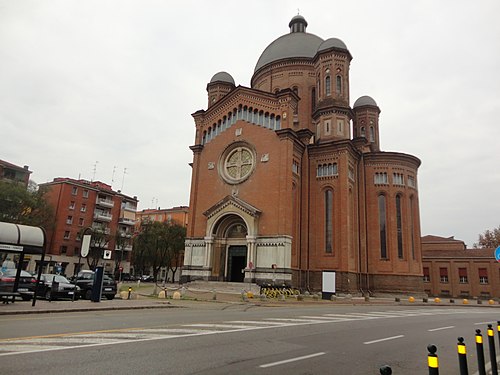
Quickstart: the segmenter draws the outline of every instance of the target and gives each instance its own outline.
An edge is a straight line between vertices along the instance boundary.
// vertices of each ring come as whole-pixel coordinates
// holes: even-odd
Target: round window
[[[227,150],[222,159],[221,171],[222,176],[226,182],[233,184],[239,183],[245,180],[253,171],[255,164],[255,158],[254,153],[250,148],[240,145]]]

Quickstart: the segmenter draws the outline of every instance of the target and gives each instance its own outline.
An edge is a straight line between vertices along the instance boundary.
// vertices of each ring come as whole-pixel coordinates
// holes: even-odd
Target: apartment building
[[[84,259],[79,263],[82,233],[87,229],[87,233],[93,233],[93,246],[100,249],[101,253],[97,264],[104,266],[106,272],[112,273],[121,266],[122,272],[129,272],[132,247],[132,236],[134,232],[135,216],[138,201],[136,196],[131,197],[112,189],[110,185],[99,181],[78,180],[69,178],[55,178],[52,182],[40,184],[40,188],[45,190],[47,199],[54,208],[55,214],[55,220],[54,227],[48,229],[47,234],[48,247],[47,252],[49,272],[56,267],[62,274],[71,275],[76,271],[89,268],[88,262]]]

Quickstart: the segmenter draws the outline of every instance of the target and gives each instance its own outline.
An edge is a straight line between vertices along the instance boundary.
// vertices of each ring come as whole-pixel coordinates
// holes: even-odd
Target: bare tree
[[[500,246],[500,224],[498,227],[493,229],[494,230],[486,230],[483,234],[479,234],[478,242],[474,244],[474,248],[489,248],[494,249]]]

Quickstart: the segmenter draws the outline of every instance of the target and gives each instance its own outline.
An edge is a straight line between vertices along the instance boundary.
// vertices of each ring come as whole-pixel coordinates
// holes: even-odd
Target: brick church
[[[313,291],[321,290],[323,271],[335,271],[336,292],[423,292],[418,189],[417,176],[420,160],[414,156],[397,152],[382,151],[380,145],[380,109],[374,99],[368,96],[359,97],[351,107],[349,70],[352,57],[345,43],[337,38],[323,39],[306,31],[307,21],[299,14],[289,22],[290,32],[274,40],[262,53],[256,63],[250,87],[236,85],[232,76],[225,72],[216,73],[207,85],[208,108],[193,113],[196,129],[195,144],[190,147],[193,152],[190,212],[182,274],[183,281],[202,280],[285,284]]]

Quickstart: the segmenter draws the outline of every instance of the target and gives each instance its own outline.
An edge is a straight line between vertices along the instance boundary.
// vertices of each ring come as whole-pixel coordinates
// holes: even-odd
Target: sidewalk
[[[255,292],[253,298],[243,298],[241,291],[237,292],[233,287],[225,287],[222,283],[215,288],[211,285],[193,285],[181,286],[177,284],[157,285],[155,294],[155,283],[143,283],[141,284],[127,284],[122,290],[132,287],[131,299],[126,299],[129,293],[119,294],[112,300],[104,299],[97,303],[86,300],[71,301],[67,300],[59,300],[50,302],[43,299],[37,299],[35,306],[32,306],[32,301],[19,301],[7,304],[0,304],[0,315],[50,313],[117,310],[172,308],[200,308],[207,307],[214,308],[227,305],[246,305],[276,307],[284,307],[322,305],[322,306],[353,305],[435,306],[464,306],[459,301],[452,303],[445,301],[437,304],[430,299],[424,303],[421,299],[412,303],[403,297],[397,303],[393,297],[377,298],[370,298],[366,300],[362,297],[339,297],[336,301],[322,300],[316,296],[306,296],[300,301],[295,296],[284,298],[270,298],[262,299]],[[499,305],[494,305],[470,303],[468,307],[500,307]],[[167,298],[158,298],[158,293],[163,290],[167,291]],[[175,291],[181,295],[180,299],[173,299]]]

